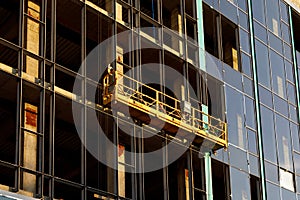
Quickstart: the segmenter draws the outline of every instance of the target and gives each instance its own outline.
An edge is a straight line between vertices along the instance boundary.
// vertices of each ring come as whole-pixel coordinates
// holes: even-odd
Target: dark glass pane
[[[277,186],[268,182],[267,181],[266,187],[267,185],[266,191],[267,189],[267,195],[268,199],[274,199],[274,200],[279,198],[280,196],[280,190],[279,186]]]
[[[261,106],[261,119],[263,142],[264,158],[275,163],[277,163],[276,149],[276,145],[274,127],[274,122],[273,115],[272,111],[268,109],[263,106]]]
[[[290,113],[289,117],[292,121],[297,122],[298,120],[298,113],[296,112],[298,112],[296,107],[293,105],[289,104],[289,113]]]
[[[276,115],[276,121],[275,126],[276,124],[277,141],[278,151],[279,161],[279,165],[284,168],[290,171],[293,171],[292,156],[292,151],[291,138],[290,133],[289,124],[288,120],[278,115]]]
[[[254,129],[256,129],[255,111],[254,105],[254,101],[251,99],[247,97],[245,97],[245,101],[246,115],[246,125]]]
[[[285,64],[286,78],[292,82],[293,84],[294,80],[294,69],[292,65],[293,64],[288,61],[286,59],[284,62]]]
[[[249,154],[249,161],[250,169],[250,173],[256,176],[260,177],[259,158],[253,155]]]
[[[268,32],[269,38],[269,45],[278,52],[278,53],[283,54],[282,40],[270,32]]]
[[[231,67],[227,65],[224,65],[224,78],[225,82],[238,89],[238,90],[242,90],[242,74],[238,71],[235,70]]]
[[[288,9],[287,5],[282,1],[280,1],[280,5],[281,17],[282,20],[288,23],[289,22]]]
[[[252,80],[247,78],[244,76],[243,78],[243,82],[244,92],[250,96],[253,97],[253,82]]]
[[[231,182],[232,198],[235,199],[249,199],[251,198],[250,193],[250,184],[249,175],[241,171],[231,167],[230,173],[231,177]]]
[[[268,51],[267,47],[257,40],[255,42],[256,57],[257,65],[258,80],[259,82],[260,83],[269,88],[270,88],[270,72],[268,58]]]
[[[238,2],[238,7],[245,11],[246,13],[248,9],[247,10],[248,6],[247,3],[249,2],[246,0],[237,0]]]
[[[254,0],[256,1],[252,1],[252,7],[253,13],[253,17],[262,23],[265,24],[265,12],[264,7],[265,9],[264,0]]]
[[[231,3],[229,2],[231,1],[220,1],[220,7],[221,13],[225,15],[225,16],[236,24],[237,24],[237,7],[236,7]]]
[[[227,117],[229,137],[229,142],[230,142],[241,147],[245,149],[246,147],[246,137],[244,125],[243,97],[242,94],[233,89],[229,87],[226,87],[226,92],[227,112]]]
[[[248,19],[248,15],[241,11],[239,11],[239,22],[240,26],[247,30],[249,29]]]
[[[285,100],[281,98],[276,95],[274,95],[274,107],[276,111],[282,114],[287,117],[288,117],[288,104]]]
[[[264,162],[265,166],[265,172],[266,178],[267,180],[275,183],[279,183],[278,168],[277,166],[266,161]]]
[[[298,125],[294,124],[295,123],[290,123],[290,128],[293,141],[293,149],[299,152],[300,152],[299,135]],[[300,171],[299,169],[299,173],[300,175]]]
[[[297,185],[297,192],[299,192],[300,190],[300,176],[298,176],[296,177]],[[298,197],[299,197],[299,196],[298,195]]]
[[[268,90],[261,86],[259,86],[259,94],[260,102],[272,108],[273,106],[272,97],[272,93]]]
[[[286,83],[285,78],[284,65],[283,58],[278,54],[271,50],[270,51],[270,58],[272,73],[272,79],[273,91],[281,97],[284,98],[286,98]]]
[[[295,170],[296,174],[300,174],[300,154],[295,152],[294,153],[294,162]]]
[[[282,25],[281,24],[282,36],[283,40],[290,44],[290,32],[289,25],[288,27],[285,23],[281,23]]]
[[[296,97],[295,90],[295,86],[288,82],[287,84],[288,98],[289,102],[295,105],[296,105]]]
[[[249,129],[247,129],[248,137],[248,150],[252,153],[257,154],[257,136],[256,132],[253,131]]]
[[[249,76],[250,77],[252,77],[252,64],[250,56],[249,56],[242,52],[241,54],[242,68],[242,72]]]
[[[293,192],[295,191],[285,190],[287,189],[282,189],[282,199],[292,200],[296,200],[297,198],[295,193]]]
[[[254,29],[255,37],[259,38],[261,40],[265,43],[267,43],[267,32],[265,27],[261,26],[258,22],[254,21]]]
[[[279,11],[279,7],[278,0],[266,0],[267,16],[267,25],[270,30],[276,35],[279,36],[280,34],[280,22]]]
[[[241,49],[249,54],[250,54],[250,47],[249,40],[250,42],[249,38],[249,34],[245,31],[241,29],[239,29],[240,42],[241,48]]]
[[[229,157],[231,165],[243,170],[245,171],[249,170],[246,168],[248,167],[247,160],[247,156],[246,152],[233,146],[229,145],[228,149],[230,157]]]

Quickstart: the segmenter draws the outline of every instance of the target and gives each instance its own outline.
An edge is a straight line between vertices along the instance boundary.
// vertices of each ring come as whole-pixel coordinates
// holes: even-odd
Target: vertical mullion
[[[87,175],[86,171],[87,167],[86,160],[86,144],[87,120],[86,122],[87,117],[86,96],[86,64],[85,60],[86,56],[86,4],[83,4],[82,10],[81,15],[82,13],[81,20],[82,18],[81,27],[82,34],[81,49],[82,49],[81,56],[81,62],[82,60],[81,67],[81,72],[80,72],[83,76],[83,82],[82,93],[83,111],[82,117],[83,117],[82,121],[83,125],[82,132],[81,134],[83,134],[82,138],[84,138],[83,144],[81,144],[81,164],[82,178],[81,182],[84,186],[83,194],[82,195],[82,199],[86,199],[87,197],[87,191],[86,187],[87,183],[86,175]]]
[[[53,92],[51,97],[50,102],[50,118],[49,139],[50,144],[49,149],[49,171],[51,174],[51,178],[52,176],[49,186],[49,190],[50,198],[54,198],[54,169],[55,160],[54,156],[55,152],[55,137],[54,133],[55,129],[55,114],[56,104],[55,100],[56,98],[55,93]],[[55,59],[56,59],[55,55],[56,39],[56,4],[57,6],[56,0],[52,0],[51,11],[52,11],[51,16],[52,21],[51,28],[51,60],[55,63]],[[52,67],[51,80],[53,84],[52,87],[53,90],[54,91],[55,81],[55,64]]]
[[[256,60],[254,38],[254,34],[252,6],[252,0],[248,0],[249,18],[249,24],[250,36],[252,59],[253,72],[254,90],[255,99],[256,113],[257,129],[259,154],[260,156],[260,174],[261,178],[262,196],[262,200],[266,200],[266,185],[265,174],[263,149],[262,136],[261,121],[260,106],[259,99],[258,82]]]
[[[163,170],[163,179],[164,191],[163,189],[164,193],[164,200],[169,200],[169,195],[170,197],[169,192],[170,192],[168,178],[168,152],[167,137],[163,136],[163,140],[162,145],[164,147],[162,152],[163,154],[163,166],[164,166],[162,170]]]
[[[188,179],[189,185],[188,183],[189,187],[189,193],[188,195],[190,196],[187,198],[193,200],[194,198],[194,188],[193,181],[194,183],[193,178],[193,168],[192,157],[193,159],[192,155],[192,151],[190,147],[187,152],[187,168],[189,173],[188,174]]]
[[[21,127],[22,107],[22,79],[19,79],[17,97],[17,103],[16,132],[16,139],[17,137],[16,144],[16,163],[18,167],[16,172],[15,181],[15,190],[18,191],[20,187],[20,181],[21,173],[20,169],[21,161],[21,136],[22,132]],[[23,62],[23,56],[24,48],[23,50],[24,30],[24,1],[26,0],[21,0],[20,3],[20,13],[19,34],[20,32],[19,39],[19,45],[22,47],[20,48],[19,57],[18,76],[21,77]]]

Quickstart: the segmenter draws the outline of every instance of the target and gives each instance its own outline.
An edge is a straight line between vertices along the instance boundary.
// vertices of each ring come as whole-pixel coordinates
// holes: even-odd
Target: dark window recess
[[[203,7],[204,28],[204,32],[205,48],[207,52],[220,59],[225,63],[230,66],[237,71],[241,71],[241,68],[239,62],[238,34],[237,29],[237,25],[232,22],[216,12],[208,6],[204,4]]]
[[[18,44],[19,36],[19,18],[20,4],[19,0],[11,0],[9,1],[0,1],[0,37],[13,43]]]
[[[81,196],[81,190],[78,188],[74,186],[65,184],[57,181],[55,181],[54,186],[54,198],[57,199],[74,200],[78,200],[82,199]]]
[[[258,177],[251,175],[250,174],[250,179],[251,195],[251,199],[254,200],[260,200],[262,199],[261,196],[260,182]]]
[[[75,3],[72,1],[61,0],[57,2],[57,12],[56,35],[56,62],[61,65],[75,72],[78,71],[81,64],[81,9],[80,5]]]
[[[7,46],[5,46],[0,44],[0,53],[1,51],[0,58],[0,63],[8,66],[9,67],[14,68],[18,68],[18,52]]]
[[[115,175],[116,177],[117,172],[113,169],[100,162],[99,160],[101,156],[105,156],[107,160],[108,159],[112,159],[110,154],[113,150],[109,151],[107,149],[109,145],[104,141],[101,141],[99,134],[100,128],[91,122],[95,115],[95,113],[98,119],[99,123],[102,130],[108,137],[112,141],[113,141],[115,125],[113,118],[105,114],[96,111],[91,109],[87,109],[87,120],[86,145],[89,149],[93,148],[99,150],[92,155],[87,148],[86,164],[87,170],[86,175],[87,185],[110,193],[114,193]]]
[[[140,11],[152,18],[156,20],[158,20],[158,4],[157,0],[144,0],[140,1]]]
[[[177,32],[182,32],[182,25],[181,27],[182,21],[181,23],[182,17],[181,17],[182,15],[180,9],[180,2],[179,0],[175,0],[171,1],[163,0],[162,3],[162,10],[163,14],[162,16],[163,20],[163,24],[167,27]]]
[[[189,173],[190,175],[187,165],[187,156],[188,155],[184,154],[179,159],[168,166],[168,179],[169,195],[169,199],[190,199],[188,191],[185,189],[191,187],[188,185],[192,182],[190,181],[189,180]]]
[[[230,194],[230,186],[229,171],[229,167],[225,164],[215,160],[212,160],[212,177],[213,191],[213,195],[214,199],[231,199]]]
[[[144,192],[145,200],[162,199],[163,199],[165,193],[164,189],[164,170],[166,169],[161,169],[151,172],[147,172],[143,174],[144,188]],[[154,132],[151,132],[145,129],[144,131],[144,135],[148,137],[143,139],[144,152],[146,153],[155,151],[159,149],[164,145],[165,145],[164,140],[164,139],[158,136],[153,136]],[[153,161],[158,162],[163,162],[163,154],[156,154],[152,161],[148,160],[144,160],[144,166],[151,166]]]
[[[18,84],[17,80],[11,76],[1,72],[0,75],[0,127],[1,131],[0,138],[0,160],[11,163],[15,163],[16,143],[16,129],[17,123],[16,105],[18,104],[17,97],[17,90]],[[0,180],[2,179],[0,170]],[[0,185],[2,182],[0,181]]]
[[[15,170],[15,169],[7,167],[0,165],[0,184],[2,185],[11,186],[9,187],[14,187]]]
[[[58,95],[57,94],[55,101],[55,118],[54,141],[54,176],[71,181],[79,183],[81,180],[81,141],[78,134],[79,130],[76,129],[75,124],[72,114],[72,102],[69,100]],[[76,112],[80,113],[81,108],[79,104],[74,107]],[[65,199],[65,197],[55,196],[55,198],[61,198]],[[56,193],[57,191],[59,194],[59,189],[55,189]],[[75,199],[81,199],[77,195]],[[62,192],[63,196],[67,193]],[[80,114],[76,115],[80,117]],[[72,197],[68,199],[73,199]],[[60,187],[63,191],[62,187]]]
[[[157,199],[161,199],[164,195],[164,193],[163,188],[164,190],[163,182],[163,170],[157,170],[157,171],[145,173],[144,176],[144,184],[145,192],[144,190],[145,199],[148,200]],[[154,183],[156,184],[153,184]]]
[[[296,51],[297,57],[297,63],[299,67],[299,65],[300,59],[299,61],[300,55],[299,57],[300,53],[300,39],[299,35],[300,27],[300,15],[299,15],[294,11],[293,10],[292,15],[293,28],[294,42],[294,46]]]

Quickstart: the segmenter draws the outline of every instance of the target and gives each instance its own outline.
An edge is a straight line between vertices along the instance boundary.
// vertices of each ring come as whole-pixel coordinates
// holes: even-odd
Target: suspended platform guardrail
[[[175,98],[138,81],[130,77],[116,71],[114,75],[113,74],[115,80],[111,81],[109,74],[104,77],[103,82],[104,89],[103,96],[103,105],[109,105],[113,104],[113,108],[125,112],[129,112],[130,116],[136,119],[138,119],[147,124],[151,123],[151,125],[158,127],[162,127],[163,130],[176,134],[179,129],[184,130],[180,132],[180,136],[187,138],[194,136],[190,134],[195,134],[197,143],[201,143],[205,140],[209,140],[214,145],[213,150],[216,150],[222,148],[227,148],[228,144],[227,123],[208,114],[196,108],[189,106],[189,112],[185,112],[181,108],[181,102]]]

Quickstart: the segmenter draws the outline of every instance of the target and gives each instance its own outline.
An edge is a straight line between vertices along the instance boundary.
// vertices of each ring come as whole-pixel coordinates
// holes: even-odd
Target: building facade
[[[299,141],[300,69],[300,11],[299,1],[268,0],[82,0],[0,0],[0,199],[43,199],[84,200],[100,199],[177,200],[222,200],[226,199],[239,200],[300,200],[300,145]]]

